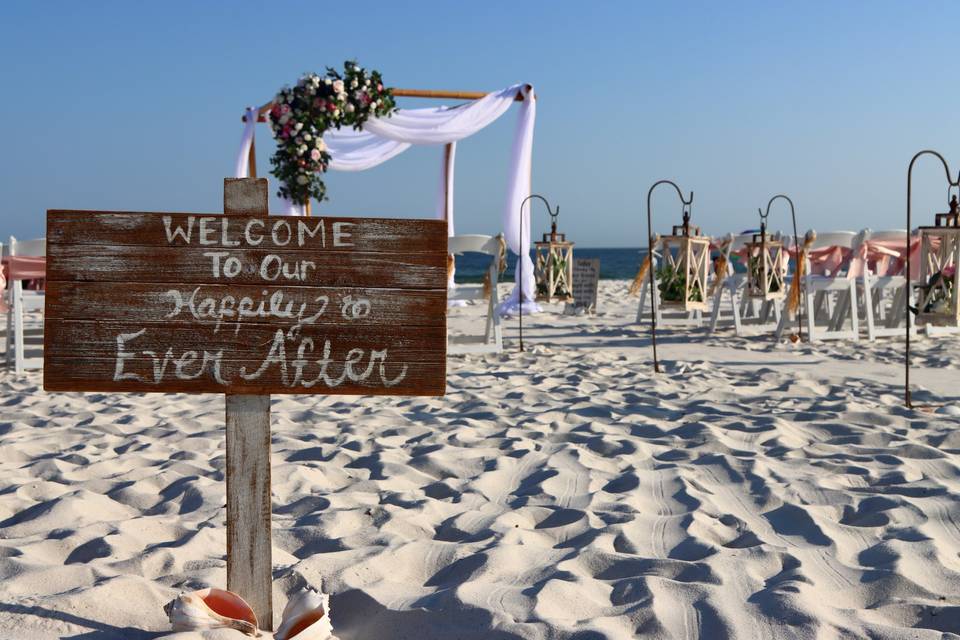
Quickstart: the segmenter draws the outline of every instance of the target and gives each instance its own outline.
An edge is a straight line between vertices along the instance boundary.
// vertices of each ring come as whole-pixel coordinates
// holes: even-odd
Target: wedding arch
[[[458,105],[398,110],[389,117],[372,117],[364,122],[361,129],[328,129],[322,136],[330,159],[328,169],[342,171],[363,171],[377,166],[416,145],[442,146],[443,150],[435,217],[447,221],[449,235],[454,236],[454,171],[457,142],[478,132],[499,118],[515,103],[520,104],[517,124],[512,142],[509,175],[501,221],[503,233],[508,247],[523,260],[523,269],[516,272],[523,275],[523,313],[538,311],[534,298],[535,287],[530,249],[529,202],[523,204],[531,190],[532,147],[536,112],[536,95],[530,84],[518,84],[491,93],[400,89],[390,90],[394,97],[430,98],[469,101]],[[242,118],[245,125],[235,168],[235,177],[257,177],[255,136],[256,124],[268,122],[267,116],[274,107],[272,100],[258,108],[248,108]],[[286,215],[311,215],[310,201],[300,205],[287,200],[284,205]],[[519,287],[515,286],[513,292],[501,305],[501,313],[514,313],[519,307]]]

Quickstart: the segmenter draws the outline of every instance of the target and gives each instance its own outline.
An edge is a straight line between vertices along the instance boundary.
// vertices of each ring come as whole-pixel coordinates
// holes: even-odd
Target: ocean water
[[[574,258],[600,258],[600,279],[632,279],[635,275],[643,258],[646,254],[646,248],[586,248],[574,247]],[[489,266],[491,258],[482,254],[469,253],[456,257],[456,281],[461,282],[481,282]],[[512,282],[515,268],[516,256],[508,250],[508,267],[507,272],[503,279]]]

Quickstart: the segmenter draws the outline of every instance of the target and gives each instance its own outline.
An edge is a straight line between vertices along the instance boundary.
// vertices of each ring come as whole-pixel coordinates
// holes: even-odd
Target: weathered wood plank
[[[55,357],[82,357],[115,359],[121,344],[124,352],[142,353],[141,346],[147,349],[166,344],[177,355],[190,351],[200,353],[214,349],[230,355],[231,359],[253,362],[263,361],[276,340],[282,340],[287,361],[297,359],[297,350],[304,340],[312,341],[313,349],[305,348],[303,357],[317,359],[323,353],[325,340],[331,343],[329,356],[332,361],[344,361],[350,349],[360,349],[367,353],[373,350],[383,351],[386,361],[427,362],[441,362],[446,354],[442,344],[446,332],[444,327],[368,326],[304,325],[293,331],[287,326],[245,322],[238,327],[230,322],[218,326],[214,323],[198,324],[186,321],[168,322],[123,322],[88,320],[83,321],[50,319],[45,328],[51,335],[50,356]]]
[[[223,323],[232,324],[263,323],[287,326],[324,311],[313,323],[357,326],[423,326],[444,327],[446,320],[446,292],[434,290],[406,290],[365,288],[287,287],[244,285],[214,285],[132,283],[72,282],[47,282],[46,318],[52,319],[136,321],[190,321],[198,324]],[[240,308],[248,298],[243,317]]]
[[[400,253],[319,253],[311,251],[291,251],[275,253],[258,249],[211,250],[194,247],[162,247],[70,245],[48,245],[47,281],[136,282],[203,284],[257,284],[289,287],[308,286],[419,289],[439,289],[437,283],[446,280],[446,252],[412,254]]]
[[[434,253],[447,242],[447,226],[443,220],[330,217],[299,218],[295,217],[227,216],[216,214],[104,212],[87,211],[50,210],[48,214],[49,226],[47,244],[145,246],[193,246],[213,250],[255,245],[265,250],[274,251],[297,249],[332,252]]]
[[[367,378],[355,382],[344,376],[346,362],[333,362],[323,368],[321,354],[302,368],[299,380],[297,367],[288,360],[286,367],[286,384],[283,378],[284,367],[273,363],[254,380],[246,380],[239,375],[242,367],[248,376],[255,373],[264,362],[260,360],[240,361],[214,358],[215,354],[209,354],[202,370],[203,354],[189,355],[181,365],[181,371],[190,375],[200,373],[196,378],[180,379],[176,376],[177,361],[183,353],[167,359],[165,351],[158,351],[156,357],[141,355],[123,359],[123,372],[137,375],[139,379],[116,379],[116,358],[54,357],[44,363],[50,368],[50,375],[45,378],[44,388],[49,391],[202,393],[243,393],[354,395],[392,395],[441,396],[445,391],[445,362],[429,361],[411,362],[387,360],[381,375],[379,358]],[[355,373],[364,374],[369,366],[369,358],[365,357],[350,369]],[[221,379],[227,381],[226,385],[215,378],[214,368],[219,362]],[[158,384],[155,367],[162,368],[167,361]],[[402,374],[403,378],[392,386],[385,385],[383,381],[392,382]]]

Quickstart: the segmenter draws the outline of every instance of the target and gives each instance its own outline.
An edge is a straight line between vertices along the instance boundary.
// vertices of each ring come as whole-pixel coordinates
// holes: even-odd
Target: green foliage
[[[551,254],[548,260],[548,262],[554,273],[559,272],[565,272],[567,267],[567,261],[563,258],[555,254]],[[550,270],[545,268],[545,272],[538,273],[537,294],[543,296],[547,295],[548,284],[546,278],[546,271]],[[558,297],[567,297],[569,294],[565,285],[562,281],[557,286],[553,294]]]
[[[296,86],[283,88],[277,95],[267,117],[277,143],[277,150],[271,158],[272,174],[280,183],[278,195],[304,206],[312,197],[320,201],[325,200],[326,188],[321,176],[327,169],[331,160],[323,139],[324,133],[331,127],[339,129],[343,124],[360,130],[368,118],[389,116],[396,110],[395,101],[390,90],[384,87],[380,73],[376,71],[367,71],[352,61],[346,61],[343,75],[328,67],[324,77],[310,72],[301,77]]]
[[[686,300],[686,285],[687,281],[685,272],[678,270],[672,265],[665,264],[657,268],[656,275],[659,282],[658,288],[660,292],[661,299],[665,302],[685,303],[688,302],[700,302],[703,300],[701,291],[695,287],[691,292],[690,299]]]

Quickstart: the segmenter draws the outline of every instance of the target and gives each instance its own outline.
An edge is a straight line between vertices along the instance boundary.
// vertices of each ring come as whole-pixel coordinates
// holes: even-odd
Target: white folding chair
[[[873,341],[880,336],[902,336],[906,313],[904,296],[908,296],[912,304],[913,298],[911,287],[906,286],[905,262],[909,257],[909,243],[908,232],[902,228],[897,230],[865,231],[864,241],[874,254],[882,251],[890,254],[885,259],[874,260],[872,266],[868,263],[858,281],[858,288],[862,295],[864,312],[866,320],[868,340]],[[895,272],[883,266],[891,260],[900,260],[901,268]],[[915,332],[915,327],[911,324],[911,329]]]
[[[809,340],[848,339],[859,340],[859,321],[857,299],[857,280],[849,275],[850,262],[857,252],[865,234],[849,231],[819,233],[808,251],[813,252],[826,249],[837,249],[845,252],[846,257],[832,272],[813,274],[809,255],[806,260],[806,273],[801,280],[801,304],[805,305],[804,314]],[[789,313],[783,313],[777,328],[776,339],[780,339],[788,321]],[[844,327],[849,319],[849,328]]]
[[[448,327],[448,354],[475,353],[499,353],[502,349],[502,331],[499,314],[495,311],[499,302],[498,291],[498,265],[502,243],[501,236],[473,235],[459,235],[448,238],[448,252],[454,256],[466,253],[478,253],[491,256],[492,260],[489,269],[489,297],[488,301],[482,284],[454,284],[448,291],[448,301],[478,301],[487,300],[487,309],[485,327],[483,334],[464,336],[450,336]]]
[[[753,240],[754,233],[750,232],[727,237],[725,256],[727,267],[726,277],[715,285],[713,291],[713,307],[708,328],[709,333],[714,333],[720,323],[733,323],[736,335],[741,336],[744,324],[774,327],[779,320],[783,300],[758,300],[745,295],[747,282],[747,273],[736,273],[732,256],[744,249],[747,243]],[[780,240],[782,236],[779,232],[770,235],[773,239]],[[730,316],[724,317],[723,307],[728,305]],[[727,305],[723,303],[726,294]]]
[[[42,315],[39,322],[26,316],[24,312],[37,311],[43,312],[45,297],[44,291],[23,290],[23,281],[11,271],[7,291],[7,321],[6,362],[8,367],[12,365],[16,373],[22,373],[28,365],[25,356],[24,333],[27,324],[42,326]],[[46,240],[42,238],[28,241],[19,241],[11,235],[6,253],[10,257],[46,257]]]

